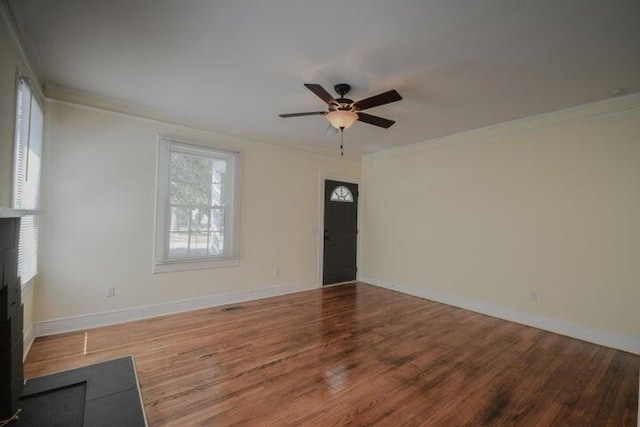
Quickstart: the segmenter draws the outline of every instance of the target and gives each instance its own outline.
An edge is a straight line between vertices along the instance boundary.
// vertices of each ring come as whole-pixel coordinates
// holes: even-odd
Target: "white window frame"
[[[156,191],[155,226],[154,252],[152,272],[158,273],[234,266],[239,265],[239,213],[241,152],[213,146],[207,146],[190,143],[159,135],[158,145]],[[231,170],[228,181],[230,190],[226,195],[226,208],[224,246],[224,255],[198,258],[168,259],[169,229],[169,165],[171,152],[176,152],[220,158],[227,160]]]

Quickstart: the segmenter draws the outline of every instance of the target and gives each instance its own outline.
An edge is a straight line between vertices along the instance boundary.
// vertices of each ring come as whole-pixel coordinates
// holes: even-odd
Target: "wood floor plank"
[[[619,351],[369,285],[358,283],[298,293],[225,307],[218,307],[36,339],[26,360],[25,375],[31,377],[82,366],[131,354],[135,357],[145,407],[151,426],[262,425],[298,426],[303,425],[457,425],[516,425],[520,426],[571,425],[636,426],[640,356]]]

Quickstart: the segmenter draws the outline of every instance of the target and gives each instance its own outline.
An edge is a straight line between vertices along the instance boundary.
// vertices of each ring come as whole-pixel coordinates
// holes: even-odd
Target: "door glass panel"
[[[334,189],[330,197],[330,201],[345,202],[354,202],[353,196],[351,192],[347,187],[343,186],[339,186]]]

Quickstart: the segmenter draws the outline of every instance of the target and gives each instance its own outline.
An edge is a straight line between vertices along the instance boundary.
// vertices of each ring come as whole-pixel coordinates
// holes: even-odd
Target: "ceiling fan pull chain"
[[[340,147],[341,151],[341,156],[344,156],[344,128],[340,128],[341,134],[341,143]]]

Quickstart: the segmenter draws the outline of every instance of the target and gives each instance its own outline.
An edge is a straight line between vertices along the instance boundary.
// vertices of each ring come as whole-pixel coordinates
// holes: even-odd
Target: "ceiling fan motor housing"
[[[342,97],[348,93],[351,89],[351,86],[348,84],[341,83],[343,84],[338,84],[334,86],[335,91]]]
[[[338,84],[334,86],[335,91],[340,95],[341,98],[335,99],[338,105],[330,105],[329,107],[330,111],[343,110],[348,111],[352,111],[352,105],[354,101],[350,99],[344,97],[351,89],[351,85],[342,83],[343,84]]]
[[[330,106],[331,111],[340,110],[346,110],[350,111],[354,108],[352,108],[353,100],[346,98],[339,98],[335,101],[339,104]]]

